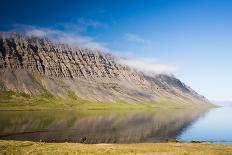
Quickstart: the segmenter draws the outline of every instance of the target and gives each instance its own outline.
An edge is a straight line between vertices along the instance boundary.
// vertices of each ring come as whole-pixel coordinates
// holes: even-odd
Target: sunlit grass
[[[0,110],[36,110],[53,109],[66,110],[76,110],[74,109],[81,110],[102,110],[109,109],[113,110],[118,109],[145,109],[168,108],[179,108],[192,107],[196,107],[200,105],[202,106],[202,104],[194,103],[181,103],[172,101],[162,100],[157,101],[137,102],[127,102],[119,100],[120,101],[112,102],[103,102],[86,100],[82,100],[76,97],[70,92],[70,98],[63,99],[61,98],[56,98],[51,95],[51,94],[44,92],[46,93],[36,96],[30,96],[26,94],[22,93],[17,93],[10,91],[6,91],[4,92],[0,92]],[[206,105],[204,106],[208,106],[210,105]]]
[[[0,154],[16,154],[20,155],[33,154],[102,154],[113,155],[118,154],[116,155],[125,154],[158,154],[184,155],[188,154],[189,155],[194,155],[198,154],[201,155],[228,154],[232,154],[232,146],[230,145],[203,144],[192,144],[170,143],[154,143],[132,144],[90,144],[68,143],[44,143],[40,142],[18,141],[0,141]]]

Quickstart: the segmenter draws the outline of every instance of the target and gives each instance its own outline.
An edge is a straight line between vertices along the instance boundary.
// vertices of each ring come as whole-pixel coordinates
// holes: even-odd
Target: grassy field
[[[230,145],[203,144],[193,143],[189,144],[175,143],[155,143],[133,144],[90,144],[68,143],[44,143],[40,142],[18,141],[0,141],[0,154],[15,154],[19,155],[38,154],[47,154],[45,155],[54,154],[94,154],[94,155],[101,154],[113,155],[128,154],[146,154],[169,155],[215,155],[213,154],[220,155],[228,155],[232,154],[232,146]]]
[[[124,101],[110,102],[103,102],[84,100],[79,99],[75,97],[71,97],[67,99],[55,98],[49,94],[47,93],[43,94],[39,96],[29,96],[25,94],[21,93],[17,93],[10,91],[6,91],[4,92],[0,92],[0,110],[45,110],[50,109],[55,110],[53,109],[66,110],[71,110],[75,109],[82,110],[80,109],[96,110],[103,109],[101,110],[108,109],[137,109],[170,108],[179,108],[192,107],[196,107],[200,104],[202,108],[202,104],[192,103],[181,103],[170,101],[166,101],[162,100],[154,102],[139,102],[129,103]],[[212,105],[205,105],[207,107]]]

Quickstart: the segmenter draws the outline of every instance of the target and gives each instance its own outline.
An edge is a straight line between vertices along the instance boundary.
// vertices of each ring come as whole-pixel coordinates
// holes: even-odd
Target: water
[[[189,142],[193,140],[198,141],[203,141],[219,143],[232,143],[232,124],[230,120],[232,117],[232,107],[220,107],[222,108],[204,109],[158,109],[142,111],[125,110],[125,111],[90,110],[82,111],[0,111],[0,139],[11,140],[27,140],[38,141],[73,142],[96,143],[133,143],[154,142],[167,141],[167,139],[179,139],[183,141]]]
[[[204,141],[214,143],[232,144],[232,120],[231,122],[232,116],[232,107],[231,106],[227,106],[223,107],[211,109],[204,117],[202,117],[199,119],[194,123],[187,128],[178,138],[184,141],[190,141],[194,140],[199,141]]]

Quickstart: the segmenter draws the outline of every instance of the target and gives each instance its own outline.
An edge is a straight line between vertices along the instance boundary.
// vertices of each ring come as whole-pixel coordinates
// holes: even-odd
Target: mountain
[[[232,106],[232,101],[228,101],[230,100],[226,101],[212,101],[213,104],[219,106]]]
[[[64,98],[75,97],[86,100],[107,101],[112,101],[123,100],[129,102],[163,100],[169,100],[183,102],[199,102],[204,103],[208,102],[205,98],[197,93],[178,79],[172,75],[158,74],[160,75],[147,75],[129,67],[119,63],[118,58],[110,53],[75,47],[52,41],[46,38],[30,37],[20,33],[3,33],[0,34],[0,91],[9,91],[24,93],[32,96],[48,93],[57,98]]]

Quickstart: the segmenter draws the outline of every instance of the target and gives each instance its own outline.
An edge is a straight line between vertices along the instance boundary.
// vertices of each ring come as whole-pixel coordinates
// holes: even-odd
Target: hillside
[[[21,93],[33,96],[44,94],[48,94],[57,98],[77,98],[86,100],[105,101],[116,101],[121,100],[130,102],[145,101],[168,100],[183,102],[199,102],[204,103],[208,102],[205,98],[197,93],[178,79],[172,75],[166,75],[162,74],[149,76],[123,65],[119,63],[118,58],[110,53],[68,46],[64,44],[51,41],[45,38],[29,37],[19,33],[0,33],[0,92],[11,91]]]

